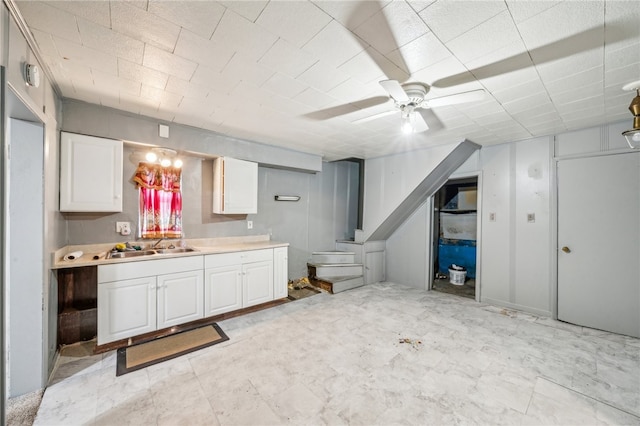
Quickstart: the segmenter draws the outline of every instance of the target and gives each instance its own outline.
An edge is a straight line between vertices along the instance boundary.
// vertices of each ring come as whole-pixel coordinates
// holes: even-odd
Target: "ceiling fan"
[[[422,83],[408,83],[402,84],[396,80],[384,80],[379,83],[394,102],[394,109],[356,120],[353,123],[362,123],[390,115],[400,113],[402,132],[406,134],[425,131],[429,129],[441,126],[438,120],[429,110],[433,107],[476,101],[484,98],[485,91],[481,89],[430,99],[425,98],[430,89],[429,85]]]
[[[600,47],[602,43],[602,27],[596,26],[565,38],[480,67],[440,79],[429,84],[418,82],[405,82],[409,77],[407,65],[402,57],[396,59],[395,64],[376,51],[365,41],[359,37],[354,37],[387,78],[379,83],[389,96],[378,96],[351,102],[306,114],[308,118],[323,120],[352,113],[356,110],[361,110],[386,103],[391,99],[395,107],[384,112],[356,120],[353,123],[362,123],[393,114],[399,114],[403,131],[423,132],[428,129],[435,130],[444,127],[431,108],[476,101],[483,99],[486,93],[483,89],[468,91],[435,98],[426,99],[431,87],[446,88],[472,82],[478,80],[511,72],[531,66],[548,62],[577,53]],[[370,15],[371,2],[364,1],[356,8],[346,23],[348,29],[356,29],[361,22],[361,16]],[[377,28],[377,35],[391,41],[397,46],[393,31],[387,19],[383,20]],[[606,34],[610,43],[624,39],[623,33],[613,28]],[[385,8],[379,4],[379,11]]]

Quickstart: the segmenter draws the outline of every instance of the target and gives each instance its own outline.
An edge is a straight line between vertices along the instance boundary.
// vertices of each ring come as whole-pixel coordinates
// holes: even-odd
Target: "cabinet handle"
[[[151,284],[149,287],[150,290],[152,290],[156,289],[156,285],[155,284]]]

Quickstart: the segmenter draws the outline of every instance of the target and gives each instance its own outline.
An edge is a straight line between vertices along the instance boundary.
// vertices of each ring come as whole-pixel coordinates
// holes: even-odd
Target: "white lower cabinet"
[[[206,255],[204,260],[205,268],[205,315],[215,315],[267,302],[275,299],[274,288],[274,249],[263,249],[241,252]]]
[[[288,296],[288,247],[278,247],[273,249],[274,251],[274,299],[280,299]]]
[[[101,283],[98,287],[98,344],[103,344],[156,330],[156,276]]]
[[[211,316],[239,309],[243,307],[242,294],[242,270],[239,264],[214,267],[205,269],[205,316]],[[205,258],[205,265],[207,263]]]
[[[200,319],[287,297],[287,246],[248,251],[118,263],[98,266],[98,346],[111,342]]]
[[[103,265],[98,266],[98,345],[146,333],[201,318],[203,317],[203,285],[202,256],[187,257]]]
[[[242,265],[243,291],[243,307],[251,306],[267,302],[274,299],[273,276],[273,259],[267,261],[263,261],[248,263]]]
[[[204,295],[203,278],[203,274],[202,270],[198,270],[159,276],[157,278],[157,328],[160,329],[203,318],[204,314],[204,308],[203,299]]]

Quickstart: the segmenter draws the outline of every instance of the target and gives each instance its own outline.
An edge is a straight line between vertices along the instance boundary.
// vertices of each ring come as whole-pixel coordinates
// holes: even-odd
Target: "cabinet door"
[[[274,249],[274,299],[280,299],[288,296],[288,251],[287,247],[278,247]]]
[[[60,183],[60,211],[67,212],[122,212],[123,172],[123,141],[115,140],[63,132],[61,136]]]
[[[257,213],[257,204],[258,170],[257,163],[226,157],[222,157],[214,160],[214,183],[213,212],[219,214],[253,214]]]
[[[380,282],[385,280],[385,251],[375,251],[373,252],[367,252],[365,255],[365,284],[370,284]]]
[[[273,261],[262,261],[260,262],[250,263],[242,265],[243,283],[243,306],[245,307],[267,302],[273,300],[274,291],[273,282]]]
[[[99,345],[156,330],[156,277],[141,278],[98,284],[98,341]]]
[[[161,329],[202,318],[204,306],[203,301],[203,274],[202,270],[201,270],[157,276],[157,328]]]
[[[236,264],[211,268],[205,270],[205,299],[204,308],[206,317],[237,310],[242,308],[242,271],[241,266]]]

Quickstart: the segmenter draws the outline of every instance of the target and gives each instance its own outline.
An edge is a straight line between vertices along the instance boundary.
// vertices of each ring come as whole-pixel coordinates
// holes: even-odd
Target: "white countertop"
[[[183,241],[185,246],[195,250],[190,252],[157,254],[127,258],[106,259],[107,253],[112,250],[116,243],[77,245],[71,245],[63,247],[53,253],[52,269],[57,269],[130,262],[136,262],[166,258],[215,254],[282,247],[286,247],[290,244],[271,240],[267,234],[257,236],[209,238],[201,239],[166,240],[162,241],[161,246],[174,245],[178,248]],[[73,260],[64,260],[64,255],[81,250],[83,255]],[[140,245],[146,247],[156,242],[157,240],[137,241],[129,242],[133,245]]]

